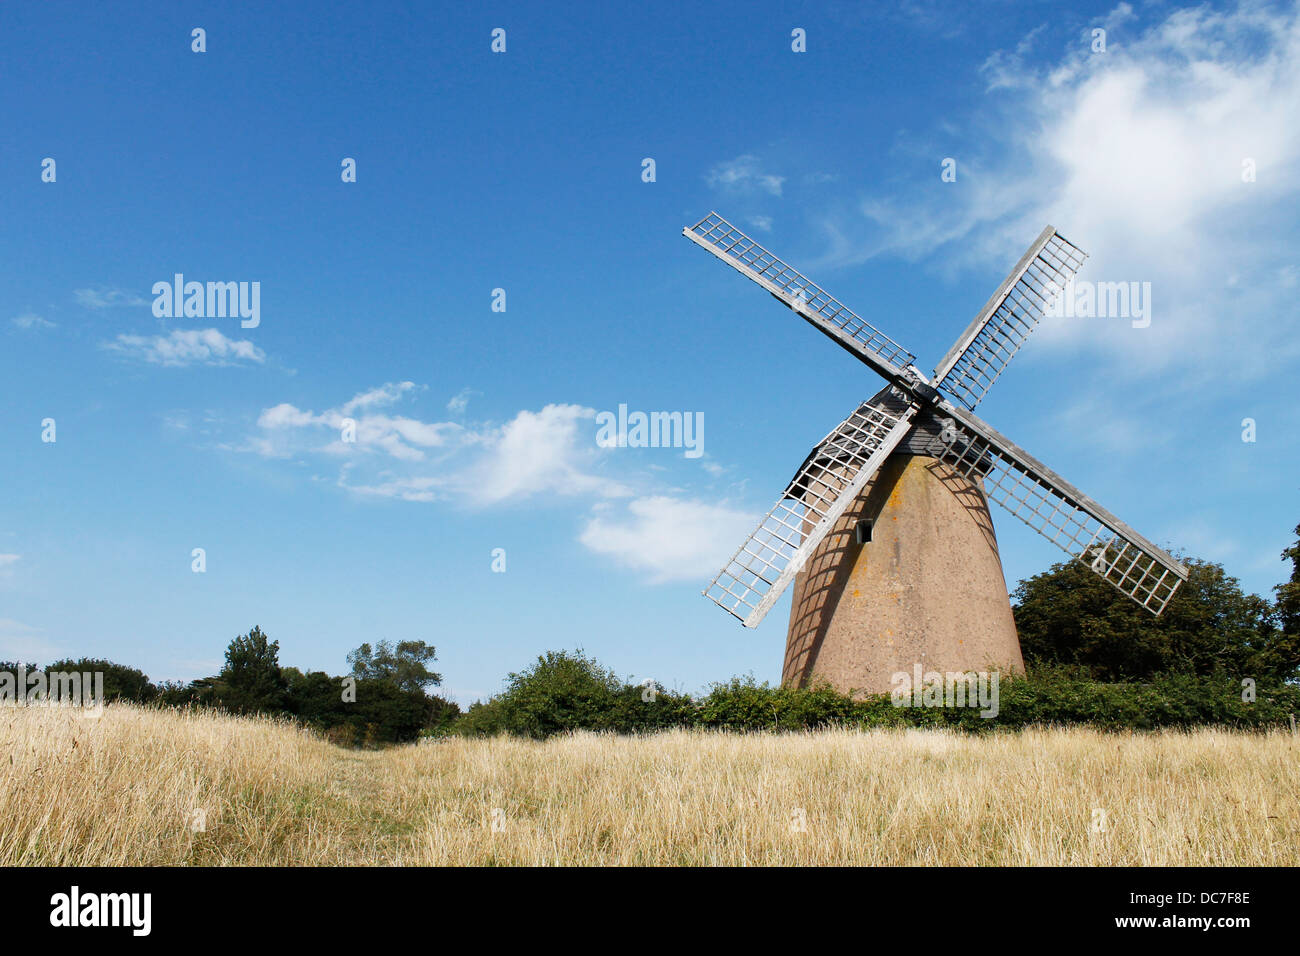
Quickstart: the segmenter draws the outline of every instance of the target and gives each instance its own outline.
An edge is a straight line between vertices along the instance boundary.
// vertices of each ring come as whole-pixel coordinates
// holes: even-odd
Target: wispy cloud
[[[73,291],[77,303],[88,309],[102,309],[115,307],[148,305],[150,301],[137,294],[113,288],[86,288]]]
[[[1171,537],[1190,554],[1202,559],[1224,563],[1240,556],[1245,549],[1235,535],[1231,522],[1199,513],[1186,517],[1173,528]]]
[[[561,495],[594,495],[600,497],[615,497],[630,493],[623,484],[594,473],[593,465],[606,451],[595,446],[595,410],[572,404],[550,404],[536,412],[520,411],[512,421],[484,436],[485,457],[465,476],[464,490],[476,504],[489,504],[518,499],[540,491]],[[580,426],[592,421],[585,434],[580,434]]]
[[[470,399],[477,392],[467,387],[459,392],[448,401],[446,408],[451,414],[459,416],[466,412]]]
[[[775,196],[781,196],[785,177],[762,170],[758,157],[746,154],[731,160],[717,164],[706,174],[706,182],[711,187],[733,192],[743,192],[764,191]]]
[[[1015,87],[1023,84],[1027,75],[1026,58],[1032,51],[1038,38],[1046,28],[1045,23],[1032,30],[1018,41],[1013,50],[994,50],[985,61],[981,70],[986,80],[988,91],[1006,87]],[[1113,25],[1131,16],[1131,8],[1113,17],[1109,25]],[[1121,11],[1128,5],[1120,3]]]
[[[350,456],[376,453],[399,461],[420,462],[427,460],[427,450],[447,448],[462,443],[465,430],[457,423],[427,423],[410,417],[389,415],[375,410],[395,403],[417,388],[411,381],[386,384],[356,395],[336,408],[317,413],[284,403],[265,409],[257,419],[261,433],[251,447],[267,457],[287,457],[293,453],[311,452]],[[329,439],[323,446],[319,441],[327,434]],[[370,493],[382,493],[370,488]]]
[[[1300,98],[1300,22],[1295,9],[1245,2],[1221,12],[1205,6],[1171,12],[1142,31],[1127,3],[1097,22],[1108,30],[1106,53],[1092,53],[1089,29],[1070,37],[1063,53],[1045,56],[1046,38],[1038,27],[1009,51],[990,55],[984,69],[990,90],[985,110],[962,130],[937,130],[931,143],[909,143],[909,154],[926,169],[924,181],[902,182],[859,203],[860,218],[827,219],[832,248],[822,264],[848,265],[884,254],[933,258],[952,270],[1009,265],[1048,221],[1091,254],[1081,277],[1097,281],[1151,281],[1154,301],[1150,328],[1135,329],[1125,322],[1047,322],[1038,336],[1051,347],[1098,348],[1150,371],[1181,366],[1187,387],[1197,387],[1221,365],[1225,341],[1240,343],[1233,366],[1236,376],[1258,376],[1300,357],[1300,343],[1278,314],[1295,315],[1294,297],[1285,284],[1295,262],[1294,245],[1277,238],[1291,233],[1300,176],[1300,126],[1293,119]],[[939,161],[944,155],[957,158],[958,182],[939,184]],[[1255,182],[1243,181],[1248,159],[1256,168]]]
[[[1172,440],[1170,433],[1152,428],[1144,407],[1121,389],[1100,389],[1062,407],[1055,414],[1060,430],[1072,436],[1076,445],[1092,448],[1102,455],[1114,454],[1126,455],[1144,452],[1149,454]]]
[[[553,404],[536,411],[522,410],[510,421],[500,427],[480,427],[463,432],[461,447],[467,452],[436,481],[419,486],[421,491],[430,491],[436,486],[448,496],[475,507],[516,503],[539,495],[554,498],[606,498],[631,494],[624,484],[599,473],[598,464],[608,453],[594,444],[594,426],[582,427],[594,421],[594,410],[575,405]],[[407,485],[397,484],[394,489],[404,497],[410,497]]]
[[[752,529],[758,516],[722,505],[665,496],[648,496],[628,501],[624,513],[616,515],[606,508],[599,509],[589,520],[579,537],[580,542],[596,553],[606,555],[622,565],[647,574],[651,583],[707,577],[718,569],[739,540]]]
[[[265,409],[258,418],[259,431],[243,447],[270,458],[325,454],[346,459],[339,484],[359,494],[422,501],[453,499],[473,507],[518,501],[537,495],[610,497],[629,493],[620,482],[599,475],[597,464],[607,451],[596,445],[595,410],[571,404],[550,404],[537,411],[523,410],[503,425],[429,421],[374,410],[416,389],[412,382],[392,383],[364,392],[335,408],[318,413],[284,403]]]
[[[431,502],[443,497],[442,493],[445,483],[435,476],[414,476],[401,478],[389,478],[374,484],[349,484],[342,478],[339,485],[358,495],[388,498],[417,502]]]
[[[37,314],[28,312],[11,319],[12,324],[18,328],[26,330],[35,330],[55,328],[56,324]]]
[[[598,445],[594,409],[575,404],[553,403],[536,410],[521,410],[503,424],[429,421],[383,413],[379,408],[413,394],[418,387],[406,382],[384,384],[318,414],[285,402],[265,409],[242,449],[270,458],[316,458],[323,463],[340,458],[337,485],[358,496],[427,503],[441,501],[472,508],[507,507],[539,499],[552,505],[567,501],[589,512],[577,536],[582,545],[656,581],[698,577],[722,558],[738,536],[753,523],[754,515],[678,495],[654,492],[653,466],[637,473],[630,457],[620,462],[623,474],[611,474],[617,450]],[[349,424],[344,409],[358,413]],[[345,426],[352,440],[343,440]]]
[[[230,339],[216,329],[200,330],[176,330],[165,336],[144,336],[121,334],[114,340],[104,344],[105,348],[130,358],[165,366],[212,365],[222,366],[244,363],[264,363],[266,354],[250,341]]]
[[[411,391],[416,389],[415,384],[409,381],[405,381],[398,383],[387,383],[379,387],[357,395],[343,405],[340,410],[345,415],[350,415],[358,410],[394,404]]]

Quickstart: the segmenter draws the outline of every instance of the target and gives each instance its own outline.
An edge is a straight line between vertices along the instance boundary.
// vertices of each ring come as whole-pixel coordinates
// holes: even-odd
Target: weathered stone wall
[[[888,692],[895,672],[911,673],[918,662],[924,671],[1024,671],[992,522],[982,489],[934,458],[894,454],[837,523],[795,580],[782,681],[801,687],[825,679],[840,691]],[[860,518],[872,519],[872,541],[858,546],[854,530]]]

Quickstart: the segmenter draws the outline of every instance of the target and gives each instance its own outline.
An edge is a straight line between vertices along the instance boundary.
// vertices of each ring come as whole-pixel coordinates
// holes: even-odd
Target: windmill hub
[[[938,406],[942,401],[942,397],[936,388],[924,381],[917,381],[911,388],[911,393],[918,402],[931,406]]]
[[[928,377],[915,368],[913,355],[714,212],[682,234],[755,282],[886,380],[886,387],[860,406],[814,447],[762,522],[703,592],[748,627],[756,627],[788,586],[794,584],[783,681],[800,685],[824,680],[844,691],[888,692],[895,672],[911,672],[916,663],[952,672],[1023,666],[987,503],[993,499],[1151,612],[1159,615],[1188,574],[1185,567],[975,415],[975,409],[1086,257],[1048,225]]]

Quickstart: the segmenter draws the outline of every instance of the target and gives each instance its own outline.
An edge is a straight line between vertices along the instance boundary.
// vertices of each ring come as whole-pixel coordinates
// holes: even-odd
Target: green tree
[[[241,713],[285,711],[288,703],[287,683],[278,663],[278,642],[269,640],[260,627],[256,626],[246,635],[239,635],[230,643],[225,656],[225,665],[217,680],[224,685],[223,704],[230,709]]]
[[[348,654],[347,659],[352,668],[352,674],[359,679],[386,681],[403,691],[422,692],[430,685],[438,686],[443,676],[430,670],[427,665],[436,660],[436,648],[421,641],[399,641],[394,645],[382,639],[373,648],[366,642]]]
[[[304,723],[323,731],[347,722],[349,716],[346,704],[343,699],[342,679],[317,671],[305,673],[294,667],[287,667],[282,669],[287,685],[288,709]]]
[[[295,668],[285,668],[290,710],[300,721],[330,735],[333,740],[374,744],[411,741],[442,715],[440,705],[454,707],[419,690],[402,689],[388,679],[358,678],[345,696],[344,678],[330,676],[323,672],[303,673]],[[455,719],[453,714],[444,719]]]
[[[426,729],[435,735],[441,736],[451,733],[455,727],[462,714],[460,707],[457,703],[437,695],[429,695],[430,704],[426,721]]]
[[[157,701],[166,706],[214,706],[219,700],[227,695],[228,688],[218,677],[204,677],[187,682],[177,681],[163,681],[158,686]]]
[[[356,686],[356,702],[347,705],[350,723],[357,727],[362,739],[369,744],[389,742],[408,742],[416,739],[429,722],[431,714],[430,699],[421,691],[402,689],[389,680],[358,679]]]
[[[1092,678],[1105,681],[1148,680],[1159,674],[1225,674],[1260,679],[1285,680],[1295,674],[1300,658],[1286,650],[1273,623],[1273,608],[1265,598],[1243,593],[1236,578],[1227,575],[1220,564],[1185,558],[1190,576],[1158,618],[1121,594],[1078,561],[1063,563],[1020,583],[1013,595],[1015,622],[1027,662],[1075,665],[1083,668]]]
[[[1285,671],[1287,661],[1296,662],[1300,657],[1300,524],[1294,530],[1298,540],[1282,551],[1281,558],[1292,561],[1292,570],[1289,581],[1276,586],[1275,618],[1280,628],[1279,638],[1270,650],[1270,656],[1279,656],[1278,668]],[[1293,666],[1290,675],[1292,679],[1300,675]]]
[[[37,670],[46,670],[41,665],[27,662],[15,661],[0,661],[0,673],[9,673],[15,676],[15,680],[20,672],[29,674]]]
[[[101,659],[83,658],[77,660],[67,659],[56,661],[43,669],[48,672],[104,673],[104,697],[109,700],[123,700],[144,703],[154,700],[158,694],[158,689],[143,672],[138,669]]]

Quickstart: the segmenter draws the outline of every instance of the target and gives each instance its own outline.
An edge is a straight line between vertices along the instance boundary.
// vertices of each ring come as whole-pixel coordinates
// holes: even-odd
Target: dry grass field
[[[1300,739],[1288,733],[1245,735],[1219,731],[1111,736],[1084,730],[1046,730],[979,738],[927,731],[835,731],[783,736],[674,732],[639,739],[580,735],[540,743],[506,739],[450,742],[369,752],[345,751],[280,722],[110,706],[98,720],[55,709],[0,708],[0,865],[363,865],[367,864],[1016,865],[1298,865],[1300,856]]]

